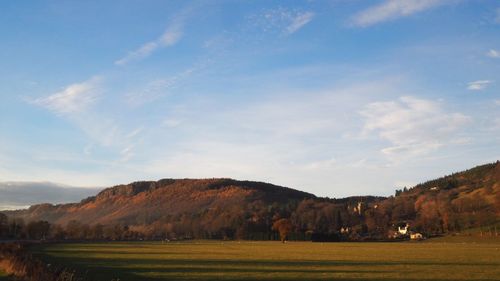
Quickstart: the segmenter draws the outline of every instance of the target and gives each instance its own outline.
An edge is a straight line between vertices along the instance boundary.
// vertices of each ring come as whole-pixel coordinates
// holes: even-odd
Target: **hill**
[[[304,199],[316,199],[314,195],[304,192],[288,188],[265,183],[227,179],[165,179],[155,182],[136,182],[129,184],[112,187],[104,190],[95,196],[85,199],[78,203],[53,205],[49,204],[42,204],[34,205],[26,210],[6,212],[9,216],[28,221],[44,220],[53,224],[66,225],[72,221],[76,221],[82,224],[123,225],[138,231],[152,234],[175,228],[186,235],[192,235],[193,231],[185,230],[194,225],[198,228],[203,228],[208,235],[222,236],[221,229],[233,228],[251,217],[272,217],[268,213],[278,212],[284,208],[295,206]]]
[[[291,225],[290,238],[308,239],[313,235],[332,238],[342,236],[347,239],[383,239],[398,224],[409,224],[412,230],[430,235],[461,231],[472,228],[489,229],[500,221],[500,163],[496,162],[426,182],[409,189],[395,191],[397,195],[388,197],[361,196],[337,199],[319,198],[309,193],[266,183],[228,179],[166,179],[155,182],[138,182],[109,188],[78,203],[53,205],[49,204],[35,205],[26,210],[5,212],[10,218],[27,222],[40,220],[66,227],[59,229],[59,235],[66,237],[75,235],[81,238],[98,236],[117,239],[158,238],[170,237],[268,239],[276,238],[276,234],[271,230],[273,222],[281,218],[287,219]]]
[[[396,197],[392,199],[391,203],[396,205],[396,217],[402,217],[413,222],[417,226],[430,232],[459,232],[465,229],[488,227],[499,222],[500,214],[500,162],[478,166],[471,169],[446,176],[420,184],[408,190],[402,190],[396,191]],[[407,211],[404,210],[407,205],[414,206]]]

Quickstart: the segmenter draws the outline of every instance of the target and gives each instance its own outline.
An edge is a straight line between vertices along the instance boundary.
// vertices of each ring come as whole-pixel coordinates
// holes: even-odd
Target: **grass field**
[[[5,281],[9,280],[7,277],[7,276],[4,272],[0,271],[0,281]]]
[[[285,244],[277,242],[226,242],[198,241],[166,244],[141,242],[125,243],[59,244],[37,246],[32,250],[45,261],[56,264],[63,264],[81,272],[86,272],[89,279],[104,281],[118,278],[122,281],[133,280],[500,280],[500,244],[498,240],[481,243],[471,240],[467,242],[440,240],[431,242],[371,243],[327,243],[293,242]]]

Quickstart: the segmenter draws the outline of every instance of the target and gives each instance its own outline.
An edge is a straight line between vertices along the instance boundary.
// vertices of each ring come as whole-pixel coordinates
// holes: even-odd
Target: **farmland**
[[[6,281],[8,280],[7,276],[4,272],[0,271],[0,281]]]
[[[64,265],[86,275],[91,280],[109,280],[118,278],[123,281],[132,280],[334,280],[500,280],[500,240],[483,241],[451,239],[422,242],[379,243],[327,243],[293,242],[284,244],[277,242],[243,242],[199,241],[163,243],[159,242],[136,242],[90,243],[39,245],[31,248],[35,254],[47,263]]]

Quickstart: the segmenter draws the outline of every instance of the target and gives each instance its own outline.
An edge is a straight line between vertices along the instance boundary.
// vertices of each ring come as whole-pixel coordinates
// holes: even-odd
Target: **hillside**
[[[471,169],[446,176],[420,184],[406,191],[396,191],[396,197],[390,201],[397,206],[397,216],[413,221],[414,225],[432,232],[458,232],[470,228],[486,228],[499,222],[500,214],[500,162],[478,166]],[[404,206],[412,205],[414,207],[406,211]]]
[[[196,223],[214,229],[224,228],[230,225],[234,225],[236,220],[240,220],[243,213],[261,217],[259,213],[267,210],[274,211],[287,206],[296,205],[304,199],[315,199],[314,195],[308,193],[266,183],[246,181],[238,181],[230,179],[165,179],[155,182],[136,182],[129,184],[112,187],[104,190],[95,196],[83,200],[79,203],[53,205],[49,204],[35,205],[26,210],[6,212],[9,216],[23,219],[27,221],[44,220],[54,224],[65,225],[72,221],[77,221],[83,224],[101,224],[106,225],[115,224],[126,225],[142,230],[150,230],[155,227],[175,222],[179,227]]]
[[[394,225],[408,222],[412,229],[429,235],[460,231],[471,228],[486,228],[500,222],[500,163],[496,162],[420,184],[410,189],[396,191],[396,195],[387,198],[370,196],[352,197],[338,199],[320,198],[308,193],[288,188],[260,182],[240,181],[229,179],[166,179],[155,182],[138,182],[109,188],[78,203],[53,205],[49,204],[35,205],[26,210],[5,212],[12,218],[21,219],[27,222],[43,220],[58,225],[66,226],[71,224],[87,230],[98,225],[110,228],[119,233],[126,232],[129,238],[138,237],[175,237],[269,239],[275,234],[271,231],[272,222],[280,218],[287,218],[292,225],[292,236],[298,239],[307,239],[310,234],[337,235],[341,229],[349,229],[345,235],[352,239],[375,238],[385,238]]]

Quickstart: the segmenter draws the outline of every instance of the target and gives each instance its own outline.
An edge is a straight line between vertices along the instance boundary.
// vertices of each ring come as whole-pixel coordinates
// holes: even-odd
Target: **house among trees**
[[[361,216],[365,208],[364,207],[364,203],[361,201],[357,203],[357,205],[353,207],[353,212],[359,214],[357,215]]]
[[[405,222],[403,223],[395,224],[393,229],[389,230],[388,235],[389,238],[394,239],[400,239],[404,238],[414,240],[420,240],[424,239],[424,237],[422,233],[416,232],[410,230],[410,226],[409,223]]]
[[[340,232],[342,234],[349,234],[350,232],[350,228],[346,226],[347,227],[341,227]]]
[[[424,238],[422,234],[417,232],[413,233],[410,233],[410,239],[413,240],[422,240]]]
[[[400,223],[393,225],[393,229],[390,229],[388,232],[388,238],[394,239],[403,238],[407,238],[409,237],[411,232],[409,229],[409,225],[407,222],[403,222],[401,223]]]
[[[404,236],[408,235],[409,229],[409,224],[407,223],[403,224],[398,225],[398,233],[403,236]]]

